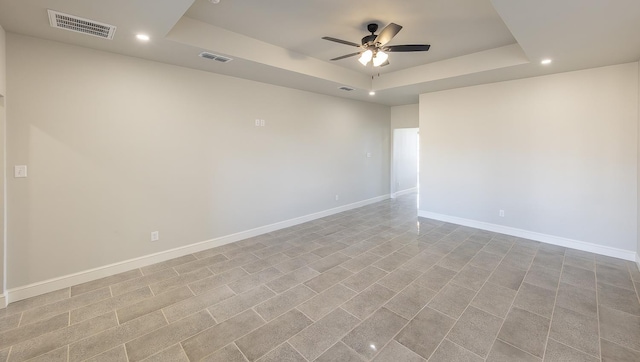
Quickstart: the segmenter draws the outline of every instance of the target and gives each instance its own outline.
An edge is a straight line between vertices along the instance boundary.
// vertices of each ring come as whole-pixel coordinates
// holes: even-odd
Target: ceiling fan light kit
[[[388,55],[382,51],[378,51],[374,57],[373,60],[373,66],[376,67],[383,65],[387,60],[388,59]]]
[[[370,61],[373,61],[373,67],[385,66],[389,64],[387,52],[410,52],[429,51],[430,45],[426,44],[415,44],[386,46],[387,43],[392,40],[403,27],[394,23],[388,24],[378,35],[374,35],[378,28],[378,24],[372,23],[367,26],[368,31],[372,34],[363,37],[360,44],[332,37],[323,37],[322,39],[331,41],[350,46],[361,48],[359,52],[349,54],[331,59],[331,61],[339,60],[358,55],[360,55],[358,60],[362,65],[367,66]]]
[[[366,51],[362,53],[359,59],[359,62],[365,66],[370,62],[373,56],[373,52],[370,50],[366,50]]]

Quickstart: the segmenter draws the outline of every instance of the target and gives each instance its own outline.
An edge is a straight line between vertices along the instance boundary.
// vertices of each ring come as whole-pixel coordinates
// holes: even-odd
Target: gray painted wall
[[[389,191],[390,107],[320,95],[47,41],[8,33],[8,87],[11,97],[7,107],[8,134],[7,153],[9,165],[28,164],[29,178],[9,180],[8,288],[16,287],[218,237],[384,195]],[[160,231],[160,241],[150,243],[150,232]],[[254,119],[266,119],[266,127],[255,127]]]
[[[420,210],[572,239],[630,251],[637,250],[638,94],[638,62],[620,65],[457,89],[420,95],[421,164],[420,169]],[[505,217],[499,217],[499,209],[505,210]]]
[[[397,106],[391,107],[391,129],[406,128],[419,128],[419,104],[408,104],[410,105]]]
[[[5,287],[4,281],[5,261],[4,249],[5,239],[5,191],[5,148],[6,138],[5,127],[5,107],[6,85],[6,37],[4,29],[0,26],[0,241],[0,299],[3,299],[2,295]],[[0,308],[3,308],[3,302],[0,302]]]

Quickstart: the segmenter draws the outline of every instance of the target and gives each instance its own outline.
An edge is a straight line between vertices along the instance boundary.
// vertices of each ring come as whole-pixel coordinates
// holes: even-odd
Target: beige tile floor
[[[18,302],[0,310],[0,361],[280,361],[579,361],[640,361],[640,273],[631,262],[417,217],[415,195],[392,199],[315,221]]]

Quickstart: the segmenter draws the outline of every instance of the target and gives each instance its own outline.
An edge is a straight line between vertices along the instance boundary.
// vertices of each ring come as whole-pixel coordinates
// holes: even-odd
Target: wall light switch
[[[264,126],[263,127],[265,126],[265,121],[266,120],[262,119],[260,121],[260,126]]]
[[[25,165],[18,165],[14,166],[14,177],[17,178],[26,178],[27,176],[27,166]]]
[[[371,158],[372,156],[373,155],[369,152],[367,152],[366,155],[367,158]]]
[[[256,127],[260,126],[260,121],[262,120],[258,119],[255,119],[255,126],[258,126]]]

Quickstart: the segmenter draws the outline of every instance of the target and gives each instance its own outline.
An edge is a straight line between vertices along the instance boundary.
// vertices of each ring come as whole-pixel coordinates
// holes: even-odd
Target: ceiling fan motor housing
[[[369,45],[374,45],[374,42],[377,37],[377,35],[371,34],[373,35],[369,35],[362,38],[362,45],[365,47]]]
[[[364,47],[376,45],[374,43],[377,36],[375,33],[378,29],[378,25],[375,23],[371,23],[367,25],[367,30],[372,33],[362,38],[362,44]]]

